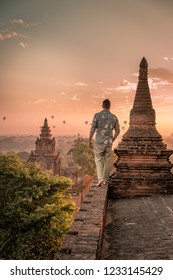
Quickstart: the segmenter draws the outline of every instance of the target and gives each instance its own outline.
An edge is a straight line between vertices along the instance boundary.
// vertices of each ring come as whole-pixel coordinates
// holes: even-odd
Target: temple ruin
[[[37,137],[37,139],[35,143],[36,147],[35,151],[31,151],[31,154],[28,160],[28,162],[35,162],[37,163],[44,168],[51,171],[53,175],[59,175],[60,173],[60,162],[61,164],[59,153],[56,152],[55,148],[56,142],[54,137],[52,138],[50,128],[48,125],[47,117],[46,119],[45,117],[44,124],[41,128],[41,132],[40,137]]]
[[[121,141],[115,150],[117,157],[115,164],[116,172],[110,177],[109,192],[109,197],[114,198],[123,197],[127,197],[157,194],[162,194],[173,193],[173,176],[171,172],[172,165],[169,158],[173,152],[173,150],[168,150],[162,139],[162,137],[156,129],[155,112],[153,108],[148,81],[148,64],[145,58],[143,57],[140,63],[138,82],[134,103],[130,113],[130,119],[128,131],[123,136]]]

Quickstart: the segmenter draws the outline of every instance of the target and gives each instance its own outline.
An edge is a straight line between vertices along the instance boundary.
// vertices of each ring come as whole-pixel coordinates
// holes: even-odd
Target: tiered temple
[[[109,192],[109,196],[113,198],[116,197],[126,197],[157,194],[165,194],[173,192],[173,176],[170,170],[173,166],[169,160],[170,155],[173,154],[173,150],[167,150],[166,146],[163,142],[162,137],[155,128],[155,111],[153,108],[148,82],[148,65],[146,59],[142,58],[140,65],[139,74],[139,79],[135,97],[133,107],[130,113],[130,119],[129,128],[122,138],[122,140],[115,151],[118,160],[115,162],[116,172],[110,177]]]
[[[45,118],[43,127],[41,128],[41,132],[40,137],[37,137],[37,139],[35,143],[36,144],[36,148],[35,151],[32,151],[30,156],[28,160],[28,162],[36,162],[44,168],[50,170],[51,170],[53,175],[59,175],[60,173],[60,162],[61,164],[59,153],[56,153],[55,146],[56,144],[54,136],[52,139],[50,128],[48,125],[47,119]]]

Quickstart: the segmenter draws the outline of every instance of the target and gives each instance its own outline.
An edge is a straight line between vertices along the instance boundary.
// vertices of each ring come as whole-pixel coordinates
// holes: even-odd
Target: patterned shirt
[[[95,142],[98,144],[112,145],[113,131],[114,129],[115,131],[118,135],[120,131],[118,118],[108,110],[103,110],[100,112],[95,114],[92,122],[91,129],[92,132],[96,132],[96,135]]]

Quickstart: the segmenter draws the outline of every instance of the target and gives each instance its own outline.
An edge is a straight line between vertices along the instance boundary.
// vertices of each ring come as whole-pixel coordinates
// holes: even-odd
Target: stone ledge
[[[100,254],[101,247],[102,241],[103,228],[105,220],[107,206],[108,194],[108,185],[96,187],[97,186],[92,186],[87,196],[81,205],[81,209],[76,213],[73,224],[71,226],[67,234],[59,251],[56,255],[54,259],[63,260],[80,260],[84,260],[98,259]]]

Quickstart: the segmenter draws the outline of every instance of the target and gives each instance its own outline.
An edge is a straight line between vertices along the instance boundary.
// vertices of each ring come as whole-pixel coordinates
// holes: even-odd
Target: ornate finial
[[[139,80],[147,80],[148,70],[148,64],[146,59],[144,58],[146,57],[143,57],[140,63],[139,68],[140,66],[139,75]]]
[[[148,64],[146,59],[145,58],[144,56],[141,61],[139,66],[141,67],[139,68],[148,68]]]
[[[44,127],[48,127],[47,117],[46,119],[45,117],[44,123]]]

